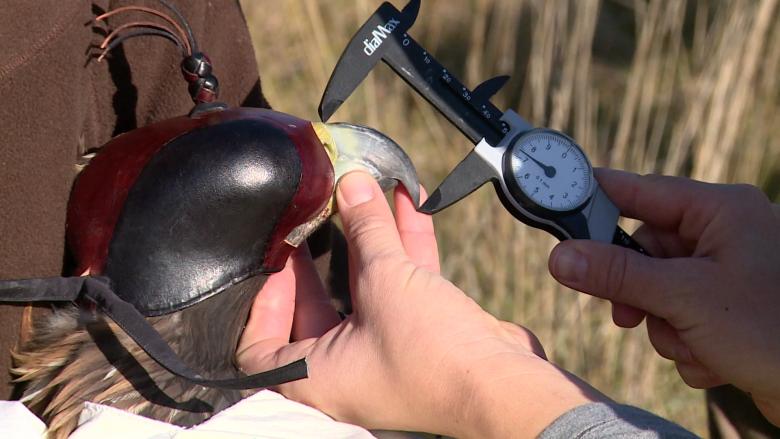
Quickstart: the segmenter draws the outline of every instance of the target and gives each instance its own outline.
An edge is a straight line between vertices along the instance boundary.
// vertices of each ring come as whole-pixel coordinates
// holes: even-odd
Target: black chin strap
[[[203,386],[238,390],[268,387],[306,378],[308,374],[305,358],[271,370],[239,378],[211,380],[205,378],[185,365],[160,335],[131,304],[119,298],[112,290],[107,279],[100,277],[60,277],[39,279],[0,281],[0,302],[74,301],[81,297],[91,301],[120,327],[151,357],[171,373]]]

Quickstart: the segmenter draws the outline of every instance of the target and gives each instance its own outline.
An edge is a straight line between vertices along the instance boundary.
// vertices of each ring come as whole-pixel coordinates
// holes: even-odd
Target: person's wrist
[[[465,406],[463,429],[457,437],[536,437],[559,417],[573,408],[593,402],[605,402],[610,400],[575,376],[541,358],[529,353],[524,355],[508,355],[500,361],[489,364],[474,373],[471,378],[473,389]]]

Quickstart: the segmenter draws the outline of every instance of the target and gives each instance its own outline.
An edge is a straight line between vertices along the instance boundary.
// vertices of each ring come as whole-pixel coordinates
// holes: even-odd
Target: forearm
[[[512,364],[518,364],[510,359],[497,366],[485,366],[483,370],[474,370],[475,389],[471,394],[463,426],[468,428],[459,432],[458,437],[522,438],[537,437],[544,439],[577,437],[581,439],[606,437],[675,438],[692,438],[696,436],[671,422],[638,408],[617,404],[575,376],[540,358],[535,368],[525,367],[521,373]]]
[[[496,438],[519,437],[535,437],[562,415],[574,408],[596,402],[605,402],[610,400],[576,377],[539,358],[539,366],[531,371],[527,367],[520,371],[514,369],[511,364],[496,367],[492,370],[487,369],[474,380],[479,383],[469,402],[466,425],[470,429],[462,433],[462,437],[489,437]]]

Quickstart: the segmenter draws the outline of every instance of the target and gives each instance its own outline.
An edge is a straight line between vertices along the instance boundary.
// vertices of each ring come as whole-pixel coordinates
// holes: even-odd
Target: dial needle
[[[549,178],[553,178],[556,174],[556,170],[554,167],[546,165],[542,163],[536,159],[526,152],[521,149],[519,150],[522,152],[530,159],[544,170],[545,176]]]

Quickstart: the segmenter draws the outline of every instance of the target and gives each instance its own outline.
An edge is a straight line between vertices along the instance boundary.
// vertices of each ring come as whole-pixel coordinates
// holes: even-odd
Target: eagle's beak
[[[415,168],[410,159],[400,146],[391,139],[378,131],[367,127],[345,123],[330,123],[312,122],[312,127],[326,151],[334,170],[334,181],[336,185],[341,177],[352,171],[365,171],[376,179],[383,191],[388,191],[400,182],[411,197],[415,206],[419,207],[419,183]],[[332,214],[336,212],[335,189],[334,184],[333,193],[324,209],[313,219],[297,227],[288,234],[285,241],[293,247],[297,247]]]
[[[359,170],[370,173],[378,182],[383,191],[388,191],[400,182],[411,197],[415,205],[419,207],[419,182],[414,166],[406,153],[397,143],[379,131],[367,127],[345,123],[325,123],[313,122],[314,129],[326,149],[333,164],[336,183],[344,175],[352,171]]]

